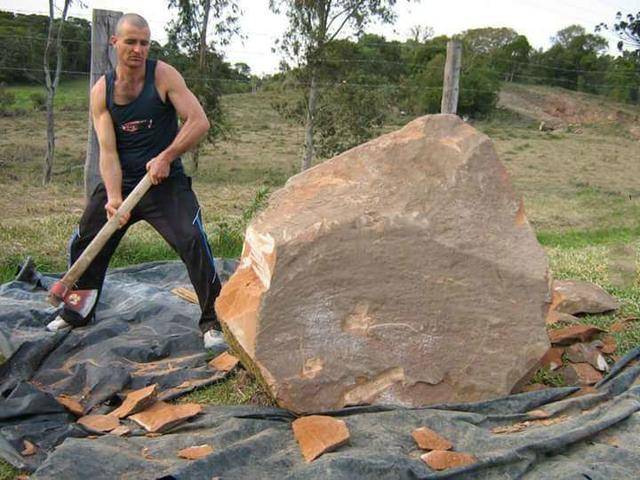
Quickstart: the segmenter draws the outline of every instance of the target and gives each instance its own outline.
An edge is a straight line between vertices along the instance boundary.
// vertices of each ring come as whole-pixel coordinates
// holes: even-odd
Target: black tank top
[[[109,72],[106,76],[106,96],[107,107],[113,121],[116,137],[117,150],[122,170],[123,180],[123,187],[128,189],[136,185],[146,172],[146,163],[164,150],[173,142],[178,130],[178,124],[176,110],[167,97],[166,103],[162,101],[155,86],[155,76],[156,60],[147,60],[144,87],[136,99],[125,105],[116,104],[113,98],[115,78],[115,72]],[[185,175],[180,158],[176,158],[170,165],[170,177]]]

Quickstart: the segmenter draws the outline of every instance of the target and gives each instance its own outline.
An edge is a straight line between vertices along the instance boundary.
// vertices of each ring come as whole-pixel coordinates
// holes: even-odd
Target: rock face
[[[361,145],[290,179],[284,188],[273,194],[268,207],[248,226],[240,267],[223,289],[215,308],[232,347],[243,363],[263,381],[280,406],[300,413],[321,411],[361,403],[395,403],[413,406],[441,402],[480,400],[507,394],[550,347],[544,327],[550,299],[547,259],[526,219],[522,203],[515,198],[506,170],[498,160],[490,139],[453,115],[420,117],[400,130]]]

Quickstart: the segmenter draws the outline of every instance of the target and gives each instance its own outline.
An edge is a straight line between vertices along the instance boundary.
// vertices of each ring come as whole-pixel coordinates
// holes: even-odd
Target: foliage
[[[48,28],[48,16],[31,14],[26,15],[4,11],[0,11],[0,35],[3,41],[3,51],[0,57],[0,80],[9,83],[37,81],[43,82],[43,73],[42,64]],[[62,45],[63,51],[63,78],[69,78],[73,75],[64,72],[88,72],[90,63],[90,25],[87,20],[71,17],[65,22],[64,37]],[[56,51],[54,47],[51,56],[52,60],[51,67],[55,63]],[[60,20],[56,19],[53,27],[58,28]]]
[[[186,83],[199,100],[212,126],[208,132],[208,140],[212,142],[227,135],[230,127],[229,122],[220,104],[220,96],[222,92],[222,79],[237,80],[246,79],[246,74],[242,74],[225,63],[216,49],[216,41],[208,42],[208,35],[212,29],[218,45],[226,45],[234,35],[239,34],[238,20],[240,11],[236,0],[168,0],[168,7],[177,9],[176,18],[168,25],[168,43],[162,50],[170,63],[177,67],[183,73]],[[221,75],[223,67],[227,76]],[[197,167],[197,151],[194,159]]]
[[[630,13],[624,15],[619,11],[616,15],[616,21],[612,27],[613,31],[617,34],[620,39],[617,45],[618,50],[622,52],[626,50],[626,47],[630,47],[635,55],[640,56],[640,11],[634,14]],[[609,28],[606,23],[601,23],[596,27],[596,31]]]
[[[35,110],[42,111],[46,109],[46,99],[45,95],[41,92],[34,92],[29,95],[29,99],[32,105]]]
[[[325,80],[329,70],[326,66],[326,61],[330,59],[328,53],[340,34],[347,30],[358,35],[362,35],[366,26],[376,20],[385,23],[391,23],[396,19],[393,10],[396,0],[270,0],[269,4],[272,11],[279,13],[284,11],[289,21],[288,27],[280,41],[280,48],[284,55],[296,62],[308,89],[306,96],[306,111],[304,116],[305,132],[305,150],[301,164],[302,170],[310,167],[316,153],[315,132],[322,109],[320,102],[326,106],[331,98],[345,99],[344,95],[327,96],[323,101],[322,96],[327,89],[320,88],[320,84]],[[333,118],[345,118],[338,113],[351,109],[347,116],[356,117],[360,96],[352,97],[347,96],[346,100],[356,100],[340,106],[334,105],[324,111],[333,110]],[[320,153],[327,154],[327,145],[331,145],[329,149],[335,147],[330,129],[320,127],[324,140],[330,140],[319,145]],[[328,87],[336,87],[333,83]]]

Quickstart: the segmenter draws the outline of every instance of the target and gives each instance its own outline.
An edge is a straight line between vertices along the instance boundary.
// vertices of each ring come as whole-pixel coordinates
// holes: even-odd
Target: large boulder
[[[268,207],[248,226],[240,266],[221,292],[215,308],[230,343],[243,362],[265,384],[280,406],[299,412],[316,412],[361,403],[392,403],[414,406],[443,402],[475,401],[507,394],[534,367],[550,346],[544,326],[550,298],[547,260],[525,216],[522,203],[516,199],[504,166],[498,160],[491,140],[452,114],[421,117],[398,130],[355,148],[291,178],[283,188],[272,195]]]

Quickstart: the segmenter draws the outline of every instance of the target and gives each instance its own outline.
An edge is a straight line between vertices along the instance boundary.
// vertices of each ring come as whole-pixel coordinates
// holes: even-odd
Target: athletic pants
[[[199,323],[200,329],[204,332],[211,328],[220,328],[214,309],[214,303],[221,289],[221,282],[216,272],[211,251],[203,227],[201,213],[196,197],[191,187],[191,179],[183,174],[165,179],[160,185],[152,186],[132,211],[130,221],[124,226],[115,232],[75,285],[77,289],[96,289],[101,292],[108,264],[120,241],[130,226],[141,220],[147,221],[168,243],[178,254],[186,266],[190,280],[197,294],[202,313]],[[80,220],[78,228],[70,240],[69,251],[70,265],[74,263],[102,227],[107,221],[105,206],[107,199],[106,189],[103,184],[99,184],[91,196]],[[73,326],[86,325],[94,315],[95,305],[90,314],[84,318],[65,307],[61,313],[62,317]],[[125,195],[130,192],[125,189]]]

